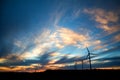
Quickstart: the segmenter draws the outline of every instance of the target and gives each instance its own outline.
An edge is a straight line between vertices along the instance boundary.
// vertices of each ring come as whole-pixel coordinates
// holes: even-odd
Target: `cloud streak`
[[[112,11],[106,11],[102,9],[98,8],[99,9],[84,9],[84,12],[92,15],[94,20],[100,24],[100,25],[96,27],[99,28],[110,34],[115,32],[119,31],[120,27],[119,28],[120,25],[116,25],[112,26],[108,25],[111,23],[117,23],[119,19],[119,18],[118,14]]]

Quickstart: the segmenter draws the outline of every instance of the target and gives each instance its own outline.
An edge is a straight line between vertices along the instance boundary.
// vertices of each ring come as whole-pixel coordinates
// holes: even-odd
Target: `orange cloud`
[[[119,17],[117,16],[119,15],[111,11],[106,11],[102,9],[84,9],[84,13],[85,11],[86,13],[94,15],[96,22],[98,22],[102,24],[108,24],[108,22],[117,22]]]
[[[32,64],[28,66],[16,66],[4,67],[0,67],[0,71],[2,72],[2,71],[6,72],[4,71],[11,72],[35,72],[36,68],[36,66],[41,67],[41,65],[39,64]],[[38,70],[39,72],[43,70],[39,68]]]
[[[112,70],[110,69],[115,70],[116,70],[120,69],[120,66],[113,66],[111,67],[107,67],[95,68],[97,69],[101,69],[105,70],[107,69],[110,70],[108,69]]]
[[[10,54],[6,56],[5,57],[6,61],[9,62],[14,62],[21,61],[22,60],[19,54]]]
[[[105,25],[101,25],[97,27],[100,28],[104,30],[106,32],[110,34],[116,32],[120,30],[120,26],[111,26]]]
[[[114,12],[110,11],[106,11],[102,9],[84,9],[84,12],[89,14],[93,15],[94,18],[96,22],[100,23],[100,26],[97,26],[97,28],[101,28],[102,29],[106,32],[110,34],[111,33],[113,33],[119,31],[120,28],[119,25],[108,26],[108,24],[112,22],[115,23],[117,22],[119,18],[118,14],[117,14]]]
[[[51,31],[49,29],[45,29],[41,32],[43,33],[38,33],[34,38],[34,43],[36,44],[40,44],[47,40],[47,39],[49,36]]]
[[[120,41],[120,34],[119,34],[115,36],[114,39],[116,42]]]
[[[25,66],[19,66],[15,67],[0,67],[0,71],[6,72],[4,71],[9,72],[13,72],[20,71],[24,71],[25,69],[24,70]]]
[[[51,34],[48,39],[49,41],[48,40],[49,43],[52,42],[56,45],[55,46],[61,49],[61,48],[65,48],[63,47],[67,45],[72,45],[81,47],[82,48],[88,46],[89,46],[88,43],[90,39],[90,36],[88,34],[84,34],[78,33],[74,31],[67,28],[57,28],[56,31]],[[79,45],[77,44],[80,43]]]
[[[3,63],[7,61],[7,59],[5,58],[0,58],[0,63]]]
[[[62,28],[58,30],[60,36],[64,44],[68,44],[66,45],[73,44],[77,44],[77,40],[78,41],[82,42],[88,40],[87,36],[80,34],[77,33],[73,31],[66,28]]]
[[[60,48],[60,49],[64,47],[64,45],[57,43],[56,42],[56,47]]]
[[[52,60],[51,60],[47,63],[49,64],[53,64],[59,60],[60,59],[54,59]]]
[[[49,55],[53,57],[55,56],[59,56],[61,54],[57,52],[54,52]]]
[[[94,50],[98,50],[104,47],[100,45],[98,47],[97,45],[94,49]]]
[[[11,71],[9,67],[0,67],[0,72],[2,72]]]
[[[65,64],[54,64],[50,65],[45,65],[45,67],[43,68],[48,69],[52,69],[53,70],[60,69],[66,66]]]

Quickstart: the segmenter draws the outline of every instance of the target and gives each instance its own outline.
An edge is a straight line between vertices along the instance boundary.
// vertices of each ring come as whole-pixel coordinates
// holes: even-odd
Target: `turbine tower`
[[[88,48],[89,47],[86,47],[88,52],[87,58],[89,59],[90,69],[91,70],[92,69],[91,60],[91,54]]]

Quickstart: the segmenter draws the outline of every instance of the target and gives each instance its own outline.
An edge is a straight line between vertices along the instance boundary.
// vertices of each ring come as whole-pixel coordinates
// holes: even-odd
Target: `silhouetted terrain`
[[[119,76],[120,70],[46,70],[48,71],[37,73],[27,73],[23,72],[25,73],[21,72],[1,72],[0,75],[0,80],[90,80],[88,79],[92,80],[90,79],[99,80],[108,80],[108,79],[112,80],[110,79],[115,80],[120,80],[120,74]]]

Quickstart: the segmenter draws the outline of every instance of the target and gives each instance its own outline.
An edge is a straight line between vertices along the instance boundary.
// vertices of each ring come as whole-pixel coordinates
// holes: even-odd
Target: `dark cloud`
[[[42,65],[44,65],[48,63],[49,61],[50,53],[45,53],[47,54],[42,54],[44,55],[40,56],[40,60],[39,60]]]
[[[49,57],[50,59],[50,54],[56,51],[51,51],[53,52],[45,52],[43,55],[39,56],[37,60],[30,59],[28,60],[22,60],[18,58],[20,58],[19,55],[12,55],[6,59],[8,59],[8,61],[4,63],[0,63],[0,66],[28,66],[32,64],[38,64],[45,65],[50,61]]]
[[[116,46],[106,51],[100,53],[104,53],[102,54],[112,52],[116,51],[120,49],[120,46]]]
[[[98,56],[105,55],[112,52],[112,53],[118,51],[119,51],[120,47],[119,45],[114,47],[113,47],[105,51],[102,51],[94,55],[97,55],[94,57]]]
[[[62,58],[56,62],[56,64],[67,63],[71,63],[77,61],[87,60],[88,58],[86,54],[86,56],[76,57],[68,58],[67,55],[70,56],[68,54],[64,56]],[[96,56],[91,56],[91,58],[95,57]]]
[[[44,65],[48,64],[48,63],[50,60],[51,56],[50,55],[58,50],[51,51],[47,50],[49,51],[45,50],[47,51],[42,55],[37,58],[41,59],[39,61],[40,64]]]
[[[103,42],[102,41],[102,45],[108,45],[109,44],[110,45],[114,43],[114,44],[119,45],[120,42],[118,40],[118,42],[113,38],[120,33],[120,31],[116,32],[112,34],[105,36],[102,38],[101,39],[107,40]]]
[[[107,67],[116,66],[120,66],[120,57],[119,56],[108,58],[106,58],[96,59],[92,61],[98,61],[100,63],[95,63],[92,65],[94,68],[103,67]],[[107,61],[109,62],[106,62]]]
[[[65,56],[63,57],[55,63],[57,64],[66,63],[70,63],[78,60],[78,58],[72,57],[74,58],[69,58]]]
[[[13,59],[9,60],[9,61],[4,63],[0,63],[0,66],[28,66],[32,64],[38,64],[42,61],[38,60],[19,60],[15,59],[16,58],[18,57],[14,57],[14,58],[14,62]]]
[[[93,64],[92,65],[93,68],[97,68],[108,67],[116,67],[120,66],[120,61],[112,61],[108,62],[104,63],[104,62]]]
[[[120,57],[118,56],[116,57],[107,58],[95,59],[95,61],[103,61],[107,60],[112,61],[117,61],[115,60],[120,61]]]
[[[96,63],[92,64],[92,68],[96,68],[107,67],[112,67],[110,66],[115,67],[120,66],[120,57],[115,57],[111,58],[106,58],[94,60],[91,61],[98,61],[100,63]],[[65,69],[77,69],[75,68],[80,69],[82,69],[82,64],[77,64],[73,65],[68,65],[62,68]],[[89,69],[90,67],[90,65],[85,63],[83,63],[83,69]],[[111,60],[108,62],[103,62],[107,60]]]

